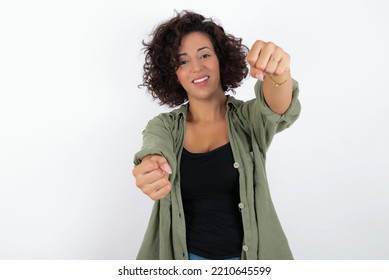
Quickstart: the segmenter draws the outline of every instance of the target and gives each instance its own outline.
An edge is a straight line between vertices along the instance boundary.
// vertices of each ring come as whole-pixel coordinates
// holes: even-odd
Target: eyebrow
[[[201,47],[197,49],[197,52],[199,52],[205,49],[207,49],[211,50],[209,47],[205,46],[203,47]],[[181,57],[179,56],[189,55],[187,53],[183,52],[184,53],[179,53],[178,56]]]

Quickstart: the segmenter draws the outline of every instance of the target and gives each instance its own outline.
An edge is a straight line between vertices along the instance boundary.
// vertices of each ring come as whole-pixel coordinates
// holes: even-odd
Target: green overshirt
[[[297,82],[293,80],[293,95],[292,102],[286,113],[279,115],[273,112],[265,103],[262,90],[262,82],[258,81],[255,86],[255,99],[245,102],[236,99],[228,95],[226,116],[228,125],[229,139],[235,161],[234,166],[239,172],[240,194],[240,202],[237,206],[241,211],[244,235],[241,259],[294,259],[289,246],[273,205],[267,180],[265,167],[266,153],[274,135],[288,127],[298,118],[301,108],[298,99],[299,88]],[[150,120],[143,132],[143,144],[141,150],[135,155],[134,163],[139,164],[144,156],[151,154],[157,154],[165,157],[174,172],[169,177],[172,187],[171,192],[162,199],[155,202],[144,238],[137,259],[170,259],[183,260],[188,259],[186,240],[185,218],[181,196],[180,183],[180,162],[185,133],[186,115],[188,108],[188,103],[168,113],[163,113]]]

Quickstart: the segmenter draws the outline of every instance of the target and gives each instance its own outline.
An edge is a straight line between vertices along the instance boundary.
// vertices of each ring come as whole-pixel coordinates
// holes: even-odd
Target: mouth
[[[197,84],[201,83],[209,79],[209,76],[205,76],[203,77],[192,81],[192,83]]]

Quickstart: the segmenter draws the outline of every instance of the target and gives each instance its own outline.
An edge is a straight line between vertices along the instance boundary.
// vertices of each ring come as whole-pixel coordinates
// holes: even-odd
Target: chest
[[[186,131],[184,141],[184,147],[189,151],[196,153],[203,153],[208,152],[217,148],[227,143],[229,139],[227,124],[226,120],[221,120],[216,122],[206,123],[192,123],[188,122],[186,125]]]
[[[182,194],[184,199],[218,199],[232,197],[239,197],[239,174],[236,168],[234,168],[234,160],[230,144],[228,143],[209,152],[203,153],[192,153],[184,149],[182,154],[180,167],[181,179],[181,184]]]

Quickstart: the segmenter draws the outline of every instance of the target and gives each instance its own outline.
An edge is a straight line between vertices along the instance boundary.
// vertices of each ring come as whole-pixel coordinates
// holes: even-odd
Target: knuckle
[[[270,70],[266,69],[264,72],[268,75],[274,75],[274,72]]]
[[[166,185],[166,181],[167,180],[163,179],[159,181],[159,187],[161,188],[165,186]]]
[[[150,158],[152,162],[156,162],[162,158],[164,158],[162,156],[158,155],[154,155]]]
[[[266,67],[266,62],[262,61],[260,61],[256,64],[256,68],[260,69],[260,70],[264,71]]]
[[[140,178],[136,180],[136,184],[139,188],[143,188],[143,187],[145,184],[144,179],[140,179]]]
[[[153,193],[148,195],[149,197],[150,198],[154,201],[158,200],[159,198],[156,193]]]
[[[141,189],[144,194],[148,196],[151,196],[152,194],[151,190],[149,189],[143,188]]]
[[[256,40],[254,44],[257,45],[263,45],[264,42],[261,40]]]
[[[142,192],[146,194],[148,192],[147,188],[143,185],[138,185],[138,187]]]
[[[154,200],[153,198],[155,198],[155,192],[154,192],[150,190],[144,190],[143,193],[149,197]]]
[[[136,166],[132,169],[132,175],[135,177],[137,177],[139,173],[139,166],[138,165]]]
[[[169,182],[166,187],[167,192],[170,192],[171,190],[171,185]]]
[[[157,155],[154,155],[149,158],[151,162],[152,161],[156,161],[157,157]]]
[[[252,55],[249,54],[246,58],[246,60],[249,65],[253,65],[255,62],[255,60]]]
[[[271,41],[269,41],[268,43],[267,41],[266,48],[271,49],[273,49],[277,46]]]
[[[156,170],[157,176],[160,178],[164,177],[164,173],[161,169],[157,169],[159,170]]]
[[[146,160],[144,163],[144,167],[148,169],[152,169],[154,166],[154,165],[153,161],[149,160]]]

